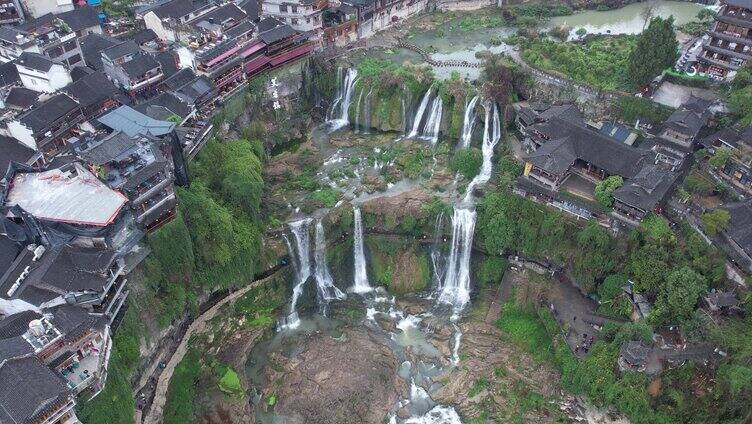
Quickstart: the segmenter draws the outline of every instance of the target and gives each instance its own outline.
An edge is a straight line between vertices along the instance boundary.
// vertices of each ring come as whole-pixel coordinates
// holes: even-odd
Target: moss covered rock
[[[383,285],[392,293],[397,295],[418,292],[426,290],[430,281],[430,271],[428,259],[428,252],[422,248],[418,242],[406,239],[380,235],[366,235],[365,240],[366,246],[370,255],[369,266],[369,274],[376,284]]]

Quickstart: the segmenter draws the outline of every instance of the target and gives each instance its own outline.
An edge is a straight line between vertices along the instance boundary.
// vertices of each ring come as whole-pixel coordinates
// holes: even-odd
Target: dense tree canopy
[[[635,89],[646,85],[665,70],[672,67],[678,58],[678,44],[675,33],[673,16],[666,19],[655,17],[650,22],[649,26],[641,33],[633,50],[630,55],[627,71],[630,82]]]
[[[616,190],[622,186],[624,181],[622,177],[617,175],[611,176],[596,184],[594,192],[594,196],[599,203],[606,208],[610,208],[613,204],[614,199],[613,194]]]

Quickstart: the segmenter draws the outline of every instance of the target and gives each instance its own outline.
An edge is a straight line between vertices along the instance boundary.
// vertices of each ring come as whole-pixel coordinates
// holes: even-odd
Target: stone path
[[[187,353],[188,347],[188,343],[192,335],[201,333],[205,330],[207,322],[214,318],[222,306],[241,297],[253,288],[257,287],[265,283],[276,275],[276,272],[264,278],[254,282],[232,293],[220,301],[201,315],[190,325],[181,342],[160,375],[156,386],[154,399],[150,409],[140,422],[144,424],[160,424],[163,419],[163,413],[166,400],[166,396],[170,381],[176,367]],[[137,418],[141,412],[137,411]]]

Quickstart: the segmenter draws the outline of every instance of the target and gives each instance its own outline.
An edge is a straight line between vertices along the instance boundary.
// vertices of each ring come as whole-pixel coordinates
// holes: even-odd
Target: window
[[[287,6],[286,4],[281,4],[279,7],[280,12],[284,12],[286,13],[288,11]]]
[[[68,61],[70,65],[73,65],[81,61],[81,58],[79,54],[74,54],[76,55],[71,56]]]
[[[291,8],[292,13],[297,13],[297,7],[296,5],[292,5]]]

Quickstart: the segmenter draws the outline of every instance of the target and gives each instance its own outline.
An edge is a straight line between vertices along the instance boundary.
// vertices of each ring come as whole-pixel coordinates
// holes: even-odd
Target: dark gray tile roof
[[[83,56],[88,66],[94,69],[101,70],[102,68],[102,61],[101,52],[106,49],[121,43],[117,39],[105,35],[97,34],[89,34],[79,40]]]
[[[166,50],[156,54],[155,59],[161,64],[163,74],[167,77],[174,75],[178,70],[175,57],[171,50]]]
[[[136,110],[154,119],[161,120],[167,120],[171,115],[176,115],[182,118],[186,118],[192,111],[191,106],[171,92],[165,92],[135,107]],[[160,108],[165,112],[159,112]]]
[[[726,4],[727,3],[733,6],[742,7],[749,9],[752,9],[752,0],[726,0]]]
[[[36,104],[39,97],[39,93],[24,87],[12,87],[5,99],[5,104],[20,109],[27,109]]]
[[[247,34],[252,33],[256,26],[250,21],[245,21],[225,31],[224,34],[226,36],[230,39],[236,38]]]
[[[0,64],[0,87],[4,87],[15,84],[20,82],[20,78],[17,69],[15,65],[15,61]]]
[[[741,137],[737,132],[730,128],[724,128],[700,140],[700,142],[703,146],[707,148],[711,148],[715,147],[716,142],[721,141],[728,144],[732,147],[736,148]]]
[[[156,33],[151,29],[146,29],[139,31],[132,35],[131,38],[137,45],[142,45],[148,42],[158,40]]]
[[[43,72],[48,72],[52,67],[56,63],[51,60],[45,56],[38,53],[27,52],[23,52],[19,57],[16,62],[16,63],[25,67]]]
[[[64,87],[62,91],[79,102],[82,107],[88,107],[103,102],[108,99],[115,97],[118,91],[112,82],[100,71],[96,71]]]
[[[224,22],[231,20],[239,22],[247,17],[246,12],[233,3],[225,3],[225,4],[207,13],[200,16],[192,21],[190,24],[195,25],[203,21],[215,24],[221,24]]]
[[[170,77],[165,79],[162,83],[168,90],[173,91],[178,89],[196,79],[197,77],[195,73],[191,68],[185,68],[178,71]]]
[[[189,15],[192,12],[206,6],[209,3],[205,0],[172,0],[151,10],[158,16],[163,19],[168,18],[172,18],[174,19]]]
[[[586,161],[604,170],[611,175],[617,175],[627,178],[633,178],[649,160],[650,152],[628,146],[589,129],[556,117],[543,124],[536,124],[536,128],[540,125],[545,125],[547,133],[561,136],[561,138],[548,141],[530,156],[529,160],[537,166],[560,174],[577,159]]]
[[[672,113],[665,123],[665,126],[683,134],[693,137],[697,136],[702,128],[707,122],[707,116],[698,115],[696,112],[689,110],[678,110]]]
[[[92,27],[98,26],[100,25],[97,13],[92,7],[85,6],[83,7],[78,7],[70,11],[61,13],[55,16],[65,22],[71,29],[76,32]]]
[[[102,165],[115,160],[123,154],[135,148],[138,144],[138,137],[131,137],[120,131],[116,131],[111,135],[102,139],[102,140],[83,151],[79,152],[79,156],[86,161],[94,165]]]
[[[259,17],[259,13],[260,7],[258,0],[244,0],[238,5],[243,9],[247,15],[249,20],[253,21],[257,21]]]
[[[742,248],[748,255],[752,256],[752,201],[746,201],[737,203],[729,204],[724,207],[730,214],[731,218],[726,232],[728,236]]]
[[[7,338],[0,338],[0,363],[9,359],[27,356],[33,353],[33,348],[20,334],[19,336]]]
[[[0,27],[0,40],[16,44],[18,41],[17,35],[28,36],[29,33],[19,28],[15,28],[10,26],[3,25],[5,26]]]
[[[298,33],[291,26],[284,24],[286,25],[279,26],[259,34],[260,39],[267,44],[271,44],[295,35]]]
[[[0,135],[0,169],[7,170],[10,163],[13,162],[25,163],[35,155],[35,151],[14,138]],[[0,270],[1,273],[4,270]]]
[[[645,166],[636,176],[627,180],[624,185],[616,190],[613,194],[614,198],[624,203],[648,212],[654,209],[667,198],[675,184],[679,175],[678,173],[664,170],[655,165],[650,164]]]
[[[259,22],[257,27],[259,32],[265,32],[277,27],[284,25],[281,21],[273,17],[266,17]]]
[[[150,55],[145,53],[143,53],[136,56],[131,60],[120,65],[125,73],[132,78],[137,78],[143,76],[147,72],[160,66],[159,62]]]
[[[70,72],[72,80],[75,82],[89,75],[94,72],[94,68],[87,66],[74,66]]]
[[[8,236],[0,235],[0,273],[4,273],[8,269],[15,259],[20,251],[21,247],[18,243],[12,240]]]
[[[0,387],[0,422],[15,423],[31,423],[44,414],[53,411],[73,395],[62,378],[41,362],[38,358],[32,356],[8,360],[0,369],[0,379],[3,383]]]
[[[51,310],[52,314],[52,323],[63,335],[64,339],[69,340],[76,340],[90,330],[103,328],[104,324],[102,318],[91,315],[84,309],[76,306],[64,304]]]
[[[53,122],[72,112],[74,110],[79,107],[78,103],[65,94],[59,94],[49,99],[41,104],[36,108],[31,110],[20,116],[19,121],[36,132],[44,129]]]
[[[25,334],[29,327],[29,323],[33,320],[41,318],[42,315],[33,311],[24,311],[6,317],[0,320],[0,339],[14,338]]]
[[[20,286],[10,298],[19,298],[36,305],[66,293],[90,290],[101,293],[107,282],[104,274],[114,260],[115,254],[112,250],[104,249],[73,247],[66,245],[48,249],[38,261],[32,261],[33,253],[25,248],[8,271],[0,278],[0,296],[7,297],[7,292],[28,265],[29,273]]]
[[[103,49],[101,53],[110,60],[114,60],[127,55],[133,55],[141,51],[138,45],[132,40],[127,40],[120,43],[107,48]]]

